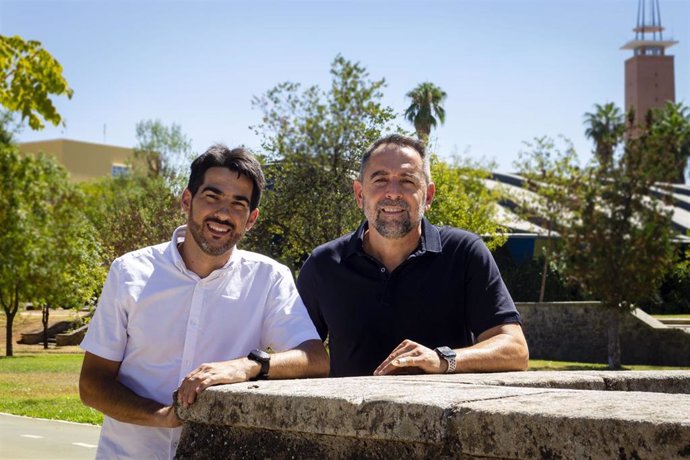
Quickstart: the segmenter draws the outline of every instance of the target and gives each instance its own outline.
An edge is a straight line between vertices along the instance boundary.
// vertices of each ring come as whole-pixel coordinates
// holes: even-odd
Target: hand
[[[178,403],[185,408],[194,403],[198,395],[208,387],[213,385],[244,382],[257,375],[262,367],[259,364],[246,358],[242,358],[229,361],[203,364],[188,374],[182,382],[178,390]]]
[[[402,370],[414,368],[426,373],[445,373],[449,364],[439,357],[437,353],[433,350],[410,340],[404,340],[377,368],[374,372],[374,375],[384,375],[400,373]]]

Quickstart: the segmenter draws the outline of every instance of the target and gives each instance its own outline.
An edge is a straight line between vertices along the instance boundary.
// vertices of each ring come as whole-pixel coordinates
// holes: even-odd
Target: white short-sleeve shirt
[[[167,405],[172,403],[172,395],[186,375],[202,363],[222,361],[246,356],[253,348],[281,351],[292,348],[307,340],[320,339],[296,290],[292,275],[288,268],[265,256],[235,248],[227,264],[203,279],[187,269],[176,245],[185,238],[186,225],[175,230],[171,242],[145,248],[126,254],[113,262],[104,286],[97,309],[81,346],[84,350],[109,360],[121,362],[118,380],[139,395]],[[96,458],[168,459],[174,456],[181,429],[154,428],[122,423],[105,415]]]

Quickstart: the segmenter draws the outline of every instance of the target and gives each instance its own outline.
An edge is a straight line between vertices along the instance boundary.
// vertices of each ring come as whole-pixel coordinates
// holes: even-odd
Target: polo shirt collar
[[[412,255],[420,255],[426,252],[436,253],[440,253],[442,248],[440,234],[438,228],[430,223],[425,217],[422,221],[422,230],[421,241],[418,249]],[[364,254],[363,247],[363,238],[365,233],[369,226],[368,221],[365,220],[352,235],[346,247],[345,256],[349,256],[355,254]]]

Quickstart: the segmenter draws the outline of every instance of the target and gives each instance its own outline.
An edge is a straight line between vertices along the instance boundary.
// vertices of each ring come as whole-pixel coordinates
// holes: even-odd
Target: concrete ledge
[[[690,458],[690,371],[665,372],[537,372],[494,374],[376,377],[257,382],[212,387],[201,394],[198,402],[188,409],[177,408],[178,415],[186,421],[176,458],[431,458],[435,457],[520,459],[594,458]]]

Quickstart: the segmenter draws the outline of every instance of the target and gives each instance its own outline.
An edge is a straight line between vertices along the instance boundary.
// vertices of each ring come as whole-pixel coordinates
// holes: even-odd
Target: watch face
[[[270,361],[270,354],[262,350],[256,349],[250,352],[249,357],[251,359],[260,362],[266,362]]]
[[[442,346],[435,349],[438,354],[444,358],[447,359],[455,358],[456,356],[456,352],[450,348],[446,346]]]

